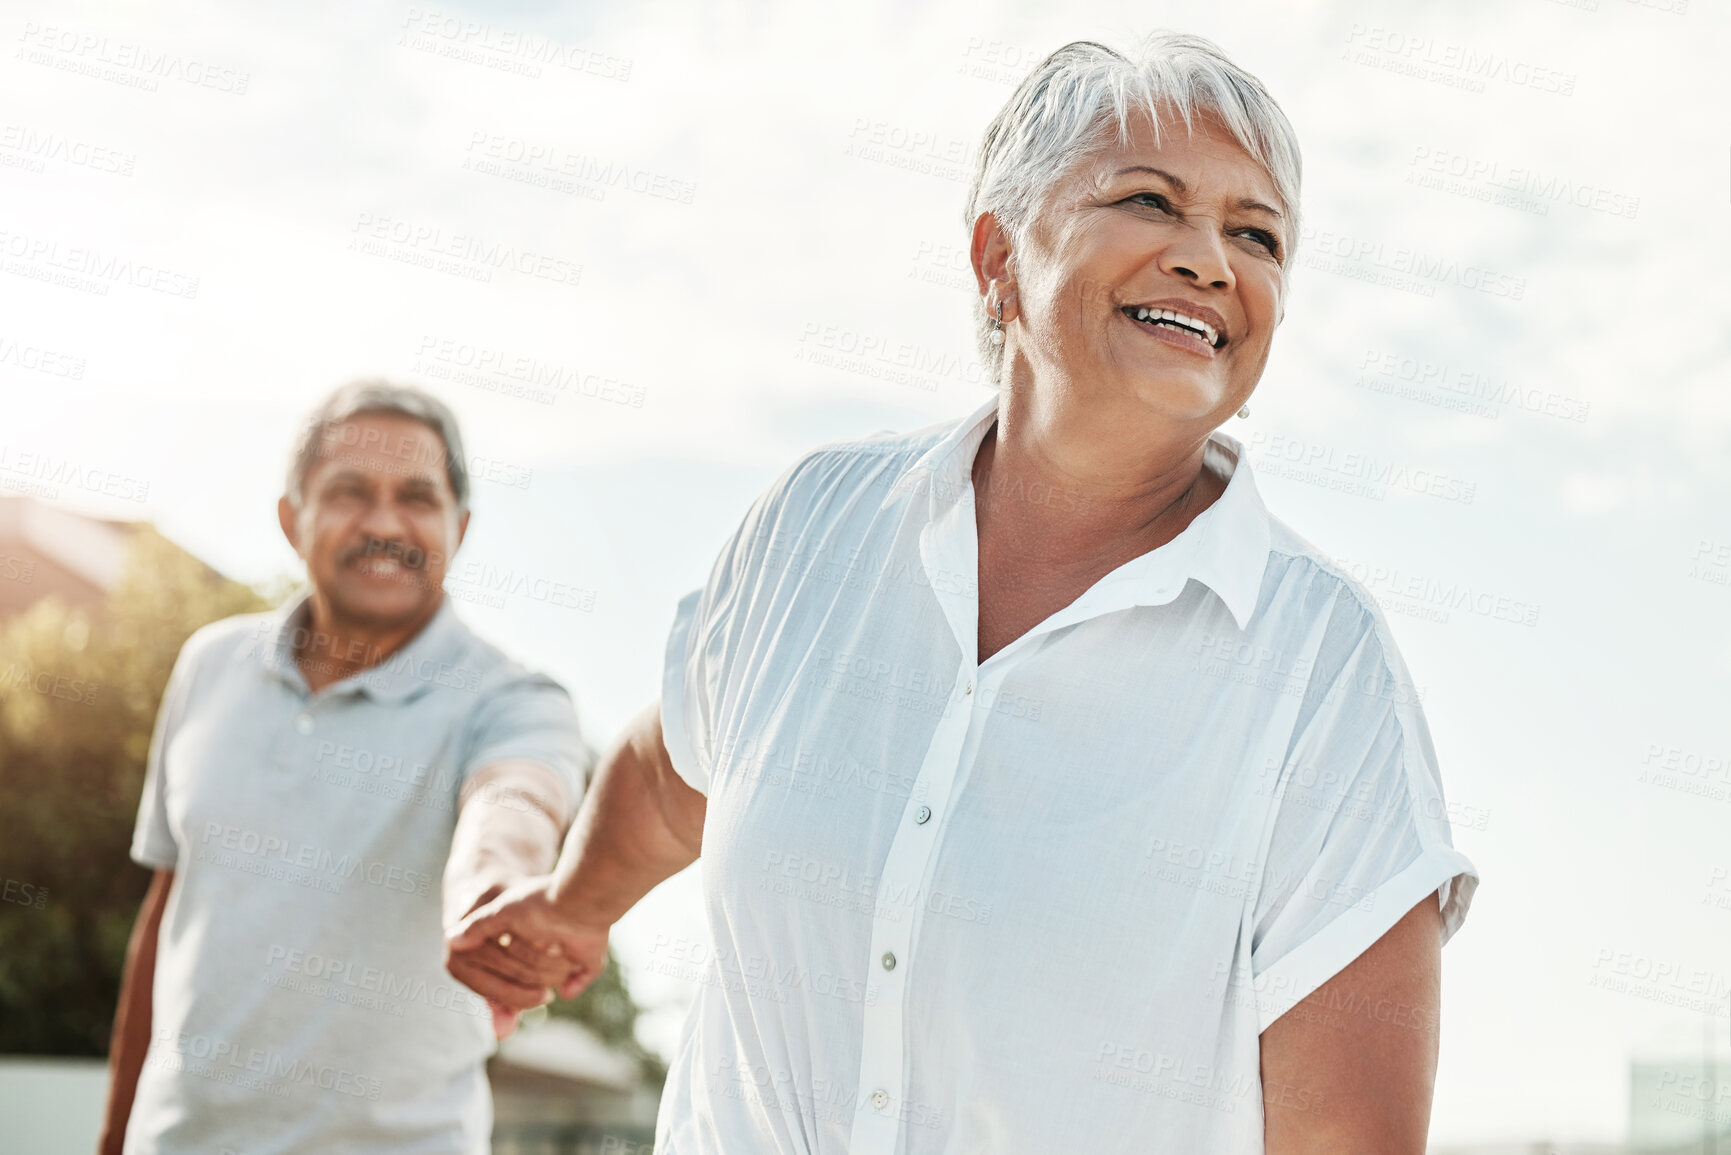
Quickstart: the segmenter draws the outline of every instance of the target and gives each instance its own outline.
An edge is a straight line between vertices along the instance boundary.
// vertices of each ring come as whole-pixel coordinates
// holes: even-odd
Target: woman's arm
[[[662,737],[658,702],[639,712],[601,763],[550,875],[514,885],[448,931],[447,962],[452,974],[490,1001],[518,1010],[546,1003],[549,986],[569,998],[595,978],[605,965],[608,928],[656,885],[698,859],[708,798],[685,783],[674,769]],[[500,936],[509,935],[508,946],[499,945]]]
[[[1260,1037],[1267,1155],[1425,1155],[1438,1056],[1442,922],[1435,892],[1426,896],[1390,930],[1313,993],[1276,1019]]]

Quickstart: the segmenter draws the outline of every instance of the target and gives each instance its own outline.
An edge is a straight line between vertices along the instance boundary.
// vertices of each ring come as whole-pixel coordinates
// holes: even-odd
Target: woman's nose
[[[1230,289],[1235,282],[1224,247],[1211,228],[1193,227],[1182,230],[1169,244],[1161,256],[1161,264],[1168,271],[1214,288]]]

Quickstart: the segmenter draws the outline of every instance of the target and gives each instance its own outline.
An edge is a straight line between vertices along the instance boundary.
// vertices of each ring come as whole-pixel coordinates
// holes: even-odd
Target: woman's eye
[[[1272,234],[1260,229],[1245,230],[1245,234],[1259,240],[1268,250],[1271,254],[1278,255],[1278,241]]]
[[[1150,206],[1166,212],[1167,206],[1166,199],[1159,194],[1151,193],[1138,193],[1127,199],[1134,202],[1153,202]]]

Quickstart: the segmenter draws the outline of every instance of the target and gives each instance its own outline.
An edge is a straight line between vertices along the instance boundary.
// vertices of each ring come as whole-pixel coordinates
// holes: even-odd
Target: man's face
[[[447,473],[445,447],[437,432],[417,420],[394,414],[364,414],[325,429],[317,462],[304,481],[302,503],[297,510],[286,496],[278,506],[283,530],[306,565],[311,584],[339,618],[381,629],[430,617],[441,596],[445,572],[466,531],[468,512],[459,513]]]

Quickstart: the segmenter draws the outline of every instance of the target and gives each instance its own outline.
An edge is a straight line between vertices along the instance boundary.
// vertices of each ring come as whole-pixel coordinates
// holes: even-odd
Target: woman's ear
[[[1011,248],[1009,239],[1000,226],[994,214],[985,211],[975,220],[970,247],[970,259],[976,275],[977,286],[982,296],[1003,292],[1004,285],[1013,285],[1013,271],[1011,267]]]

